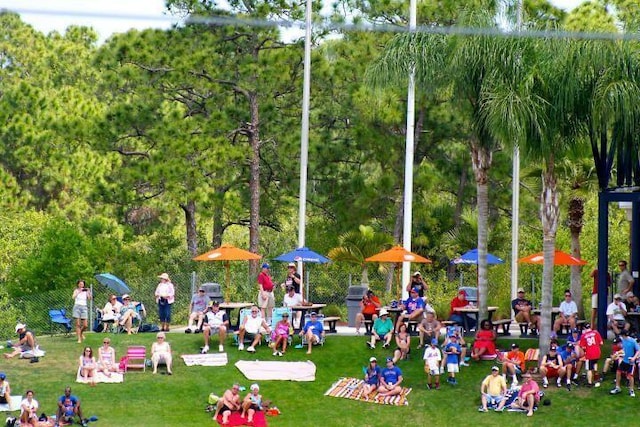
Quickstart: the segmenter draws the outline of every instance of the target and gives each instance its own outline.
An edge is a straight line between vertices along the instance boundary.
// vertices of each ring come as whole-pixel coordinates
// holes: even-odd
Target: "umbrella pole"
[[[230,290],[230,264],[229,260],[224,262],[225,270],[225,280],[226,284],[225,293],[225,302],[230,302],[229,292]]]
[[[401,278],[400,280],[401,263],[397,263],[399,264],[396,264],[396,290],[398,301],[402,301],[401,287],[400,282]]]

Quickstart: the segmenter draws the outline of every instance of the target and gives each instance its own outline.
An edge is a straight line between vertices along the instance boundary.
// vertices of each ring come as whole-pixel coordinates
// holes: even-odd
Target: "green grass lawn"
[[[444,382],[440,391],[426,391],[421,350],[413,350],[410,360],[398,364],[404,373],[405,385],[413,388],[407,407],[386,406],[323,396],[335,380],[342,376],[360,377],[369,357],[373,354],[380,359],[390,354],[383,349],[370,350],[365,345],[365,338],[328,335],[324,348],[316,348],[310,358],[317,366],[316,382],[267,381],[260,383],[262,394],[281,410],[282,415],[268,418],[269,426],[353,426],[436,425],[492,426],[505,424],[578,426],[587,423],[591,426],[633,425],[637,417],[636,402],[625,393],[615,396],[608,395],[611,385],[609,378],[600,389],[579,388],[569,392],[565,389],[548,388],[547,396],[553,404],[541,408],[531,419],[520,413],[477,413],[480,381],[490,372],[491,362],[476,363],[460,372],[458,386],[454,387]],[[55,414],[56,400],[66,385],[71,385],[74,393],[81,399],[86,416],[96,415],[100,426],[189,426],[214,425],[205,409],[209,393],[221,394],[235,381],[249,388],[250,383],[233,365],[239,359],[274,360],[268,347],[260,346],[256,355],[238,351],[227,342],[229,364],[225,367],[186,367],[179,355],[197,353],[202,343],[202,335],[171,333],[167,335],[174,352],[174,376],[152,375],[150,371],[128,373],[123,384],[99,384],[95,387],[75,383],[77,363],[83,344],[77,344],[73,337],[39,337],[40,344],[48,353],[35,365],[19,359],[3,360],[1,369],[7,373],[14,395],[33,389],[43,412]],[[156,334],[134,335],[110,335],[119,359],[128,344],[144,344],[149,348]],[[308,360],[304,350],[290,349],[285,357],[277,360]],[[105,334],[89,334],[86,343],[96,351]],[[533,340],[519,340],[523,349],[535,345]],[[511,341],[499,340],[500,348],[506,348]],[[217,341],[213,341],[212,349],[217,349]]]

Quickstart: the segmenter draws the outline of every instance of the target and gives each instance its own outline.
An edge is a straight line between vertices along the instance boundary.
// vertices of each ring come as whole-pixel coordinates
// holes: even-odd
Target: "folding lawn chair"
[[[326,338],[323,334],[322,336],[321,334],[319,342],[314,344],[314,345],[318,345],[323,346]],[[321,323],[323,323],[324,319],[324,315],[322,314],[317,314],[316,316],[317,320]],[[304,320],[303,328],[311,318],[310,314],[306,314]],[[302,341],[301,343],[303,347],[307,345],[307,341],[304,333],[302,336]]]
[[[289,347],[292,343],[293,330],[292,321],[293,310],[289,307],[275,307],[272,311],[271,320],[272,318],[270,327],[272,331],[275,331],[277,325],[280,320],[282,320],[284,313],[288,313],[291,326],[289,332],[288,343]],[[266,337],[266,342],[269,343],[271,342],[272,338],[269,334]]]
[[[240,309],[239,316],[238,331],[234,331],[234,345],[239,346],[239,329],[243,324],[246,317],[251,315],[251,307]],[[248,333],[245,333],[243,344],[252,343],[253,339]],[[266,335],[266,331],[261,331],[262,336],[264,340]],[[258,345],[262,345],[262,338],[258,344]],[[260,313],[258,313],[258,317],[262,318]]]
[[[130,346],[127,348],[126,359],[125,372],[127,372],[131,369],[141,369],[144,373],[146,370],[146,346]]]
[[[50,331],[52,337],[54,334],[54,329],[55,325],[59,325],[64,327],[65,333],[67,337],[72,329],[72,323],[71,319],[66,316],[66,310],[63,308],[59,309],[49,309]]]

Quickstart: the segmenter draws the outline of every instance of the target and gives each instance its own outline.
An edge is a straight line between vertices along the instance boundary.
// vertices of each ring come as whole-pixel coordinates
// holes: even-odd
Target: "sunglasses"
[[[164,339],[164,337],[157,337],[157,339]]]
[[[571,294],[565,294],[565,297],[571,297]]]
[[[111,342],[107,341],[103,341],[103,344],[108,344]]]

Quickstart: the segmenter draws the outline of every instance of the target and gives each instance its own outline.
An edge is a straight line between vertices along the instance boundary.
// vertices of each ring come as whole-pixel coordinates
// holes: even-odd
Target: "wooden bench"
[[[509,319],[500,319],[492,322],[493,326],[494,331],[495,330],[496,334],[499,334],[505,336],[509,336],[510,334],[509,328],[513,320]],[[502,328],[502,332],[499,332],[500,327]]]
[[[570,335],[571,333],[571,329],[569,323],[563,323],[560,327],[560,331],[558,332],[562,335]],[[582,331],[582,330],[587,322],[586,320],[576,320],[576,328]]]
[[[521,322],[517,325],[519,325],[521,336],[528,336],[529,334],[529,323],[527,322]],[[537,335],[537,330],[535,327],[531,328],[531,334],[533,335]]]
[[[365,335],[369,336],[373,334],[372,333],[373,321],[371,320],[365,319],[364,321],[365,331]]]
[[[336,325],[340,318],[339,316],[333,316],[329,317],[324,317],[323,322],[327,323],[328,327],[328,331],[326,332],[332,333],[336,333]]]

